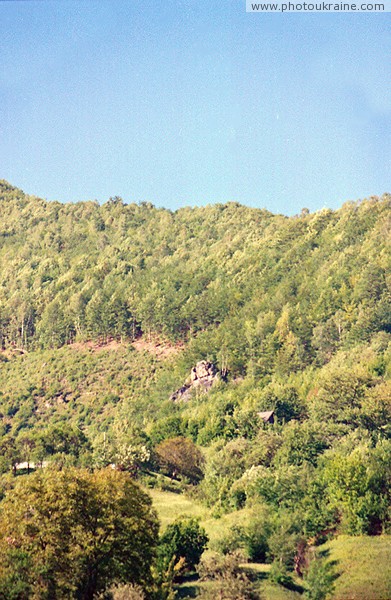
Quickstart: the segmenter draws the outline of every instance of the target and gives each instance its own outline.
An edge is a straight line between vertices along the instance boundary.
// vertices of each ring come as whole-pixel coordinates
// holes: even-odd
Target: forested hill
[[[173,213],[146,203],[125,205],[117,196],[101,206],[95,202],[61,204],[29,196],[2,180],[0,184],[0,339],[2,348],[14,346],[28,350],[54,348],[80,340],[128,339],[153,332],[167,339],[189,342],[189,350],[197,358],[209,357],[234,374],[264,375],[271,372],[283,374],[301,370],[310,364],[325,364],[336,351],[369,341],[377,332],[390,332],[390,196],[348,203],[336,211],[325,209],[310,215],[305,208],[300,215],[291,218],[233,203],[195,208],[183,208]]]
[[[126,205],[117,197],[100,206],[94,202],[63,204],[31,197],[2,181],[0,193],[0,467],[0,495],[17,480],[21,463],[47,464],[49,473],[68,464],[96,469],[113,464],[150,486],[184,492],[208,506],[215,517],[240,509],[244,522],[220,531],[212,549],[224,552],[240,549],[252,560],[273,562],[271,577],[280,582],[308,555],[311,547],[333,533],[374,534],[390,532],[391,412],[391,341],[390,196],[348,203],[336,211],[326,209],[289,218],[234,203],[169,211],[145,203]],[[220,371],[208,393],[184,385],[191,369],[205,359],[213,375]],[[264,423],[263,413],[273,413],[274,423]],[[185,388],[186,399],[171,394]],[[368,598],[366,584],[360,597]]]

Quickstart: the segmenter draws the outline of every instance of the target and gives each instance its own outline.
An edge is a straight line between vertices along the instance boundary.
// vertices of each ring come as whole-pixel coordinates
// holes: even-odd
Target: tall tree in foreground
[[[92,474],[84,470],[66,469],[62,471],[39,472],[27,478],[21,478],[15,487],[2,502],[0,512],[0,597],[6,599],[70,599],[91,600],[98,593],[114,583],[132,582],[146,588],[151,582],[150,566],[154,556],[158,535],[158,521],[148,496],[134,484],[128,474],[107,469]]]

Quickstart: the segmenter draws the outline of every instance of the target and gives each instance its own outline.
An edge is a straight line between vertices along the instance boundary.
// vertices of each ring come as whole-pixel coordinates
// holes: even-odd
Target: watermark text
[[[317,1],[311,2],[289,2],[267,3],[261,3],[250,0],[246,0],[246,12],[310,12],[391,12],[391,2],[388,0],[382,3],[373,3],[367,2],[363,3],[337,2],[321,2]]]

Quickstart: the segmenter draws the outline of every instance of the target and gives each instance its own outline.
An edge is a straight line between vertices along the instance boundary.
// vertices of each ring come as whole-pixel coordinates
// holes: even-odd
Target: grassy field
[[[181,516],[197,517],[206,530],[209,537],[209,548],[215,549],[220,538],[224,536],[233,524],[245,524],[251,515],[249,511],[243,510],[223,516],[217,519],[212,517],[209,510],[205,507],[200,505],[183,495],[154,489],[148,489],[160,519],[162,530],[171,522]],[[301,595],[274,584],[267,579],[270,565],[250,564],[245,566],[253,571],[258,581],[257,585],[260,589],[263,600],[298,600]],[[185,583],[179,588],[179,598],[191,598],[195,597],[198,585],[194,583]]]
[[[161,529],[164,530],[166,526],[180,516],[188,516],[200,518],[204,522],[208,517],[208,510],[202,506],[195,503],[182,494],[163,491],[156,489],[148,489],[147,492],[152,498],[154,506],[158,513],[161,523]]]
[[[391,536],[365,537],[340,536],[320,547],[319,552],[326,555],[330,561],[335,562],[335,569],[338,575],[334,594],[331,600],[391,600]],[[225,515],[218,519],[212,517],[207,509],[181,494],[152,489],[148,491],[152,497],[153,503],[159,515],[163,529],[179,516],[198,517],[206,530],[210,539],[210,547],[214,549],[219,540],[233,524],[245,523],[251,514],[245,510]],[[303,598],[302,594],[284,588],[269,581],[268,577],[269,565],[252,564],[245,566],[252,570],[257,579],[257,586],[264,600],[296,600]],[[189,581],[179,589],[179,598],[192,598],[196,596],[197,584]]]
[[[209,537],[209,548],[215,550],[219,540],[223,537],[232,525],[246,524],[251,514],[248,510],[242,510],[217,518],[213,518],[207,508],[180,494],[154,489],[147,490],[151,496],[161,522],[161,529],[164,530],[166,526],[180,516],[187,516],[199,518]]]
[[[340,600],[391,600],[391,536],[382,536],[370,537],[364,536],[356,537],[340,536],[323,546],[320,550],[328,552],[331,560],[336,562],[336,569],[339,574],[336,584],[334,598]]]

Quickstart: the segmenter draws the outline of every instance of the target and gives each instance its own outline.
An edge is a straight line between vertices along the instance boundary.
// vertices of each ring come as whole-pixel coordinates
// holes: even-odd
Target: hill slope
[[[3,181],[0,185],[0,470],[4,473],[26,461],[99,467],[114,463],[140,477],[146,485],[157,486],[163,473],[177,479],[175,487],[203,504],[213,520],[230,513],[217,537],[220,550],[242,549],[251,561],[271,561],[282,577],[306,560],[310,548],[334,534],[371,535],[390,532],[391,423],[391,307],[390,196],[346,204],[338,211],[325,210],[290,218],[232,203],[170,212],[148,204],[126,205],[117,197],[101,206],[93,202],[64,205],[30,197]],[[172,393],[184,384],[197,361],[212,360],[221,375],[207,394],[196,387],[185,402],[169,400]],[[274,424],[264,423],[258,412],[273,412]],[[252,517],[244,522],[237,518],[239,510]],[[5,475],[2,487],[13,486]]]
[[[141,332],[155,332],[167,337],[189,341],[197,334],[197,353],[204,345],[217,358],[233,371],[244,372],[251,368],[258,372],[297,370],[317,359],[325,361],[339,348],[366,341],[377,331],[389,331],[390,197],[348,204],[338,211],[325,210],[292,218],[231,204],[179,210],[175,213],[146,204],[125,206],[118,197],[101,206],[92,202],[64,205],[29,197],[2,181],[0,188],[0,284],[2,291],[0,341],[3,346],[13,344],[24,348],[57,347],[78,339],[134,338]]]

